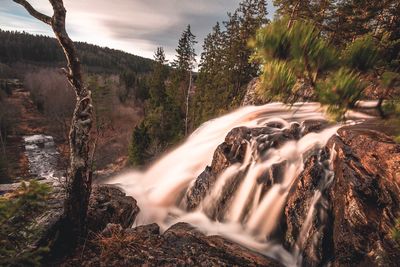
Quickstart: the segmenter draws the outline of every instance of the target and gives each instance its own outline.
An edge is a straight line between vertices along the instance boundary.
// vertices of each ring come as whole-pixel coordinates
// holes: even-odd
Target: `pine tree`
[[[194,118],[194,122],[195,126],[199,125],[201,122],[209,119],[216,114],[217,105],[214,103],[223,103],[227,97],[226,92],[223,88],[226,83],[226,80],[224,80],[223,69],[225,65],[225,54],[223,40],[223,33],[221,30],[220,24],[218,22],[213,28],[212,33],[208,34],[204,41],[200,62],[200,69],[197,81],[197,88],[200,88],[196,93],[194,101],[195,108],[194,108],[196,116]]]
[[[192,87],[192,72],[195,66],[196,62],[196,55],[194,46],[197,42],[195,39],[195,35],[191,32],[191,28],[189,24],[184,32],[183,32],[179,41],[178,48],[176,49],[177,55],[173,65],[177,69],[177,73],[178,83],[182,88],[184,98],[185,120],[185,134],[189,133],[188,132],[189,118],[189,100]]]
[[[200,71],[197,83],[196,99],[201,100],[201,107],[199,103],[196,121],[197,125],[209,118],[238,105],[244,96],[246,84],[253,78],[257,76],[259,68],[257,62],[248,62],[252,52],[248,45],[249,40],[255,36],[257,29],[268,22],[267,17],[266,0],[244,0],[237,9],[232,13],[228,13],[228,20],[223,22],[224,29],[226,30],[222,31],[218,23],[214,28],[212,33],[208,35],[204,41],[203,50],[201,57]]]
[[[191,32],[191,26],[187,25],[179,40],[178,46],[176,50],[177,55],[175,61],[174,59],[173,65],[177,70],[185,75],[190,71],[192,71],[195,65],[196,61],[196,56],[194,45],[198,42],[195,40],[196,36]]]
[[[163,102],[165,99],[166,95],[165,80],[167,79],[168,71],[165,65],[167,62],[164,50],[162,47],[158,47],[154,55],[154,61],[155,59],[154,67],[150,83],[149,94],[150,92],[150,102],[152,107],[154,108],[163,104]]]

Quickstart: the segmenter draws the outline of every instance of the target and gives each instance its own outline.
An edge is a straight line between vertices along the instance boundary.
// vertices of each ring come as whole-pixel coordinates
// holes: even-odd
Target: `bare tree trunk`
[[[188,133],[188,122],[189,106],[189,102],[190,92],[192,84],[192,72],[193,71],[189,70],[189,84],[186,99],[186,108],[185,125],[185,137]]]
[[[67,179],[67,194],[64,206],[64,212],[61,225],[58,230],[57,238],[58,243],[65,247],[76,244],[77,241],[86,234],[86,215],[91,191],[92,175],[89,164],[89,142],[90,132],[92,125],[92,100],[90,90],[84,86],[80,62],[73,41],[69,38],[65,27],[66,11],[63,4],[63,0],[49,0],[53,10],[53,16],[50,17],[37,11],[25,0],[12,0],[21,5],[35,18],[51,26],[60,46],[62,47],[67,61],[67,69],[64,70],[69,82],[75,91],[77,99],[69,133],[70,153],[70,161]]]

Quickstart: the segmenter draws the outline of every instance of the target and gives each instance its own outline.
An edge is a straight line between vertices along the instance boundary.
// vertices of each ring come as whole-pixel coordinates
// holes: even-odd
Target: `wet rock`
[[[206,236],[191,226],[185,223],[179,223],[172,226],[162,234],[157,224],[144,225],[131,229],[123,229],[119,225],[109,224],[98,239],[92,241],[85,251],[82,257],[77,257],[65,263],[64,266],[74,266],[78,265],[91,266],[201,266],[281,266],[279,263],[264,256],[249,250],[239,245],[218,236]]]
[[[328,124],[320,121],[306,121],[300,125],[296,122],[293,122],[290,127],[284,128],[280,122],[270,122],[263,127],[254,128],[240,127],[232,129],[227,135],[224,142],[218,146],[214,154],[212,162],[199,176],[184,197],[185,208],[190,211],[195,209],[200,203],[213,186],[219,175],[229,167],[236,163],[243,163],[246,152],[253,141],[257,149],[256,157],[266,157],[269,149],[274,148],[279,148],[288,141],[293,140],[297,140],[311,131],[321,130]],[[246,170],[242,170],[237,175],[225,189],[219,204],[214,211],[209,214],[213,218],[218,218],[217,213],[224,210],[226,205],[231,197],[234,190],[241,181]],[[286,162],[274,166],[258,180],[260,184],[263,183],[269,187],[272,183],[280,181],[282,174],[281,172],[282,166]]]
[[[92,231],[96,232],[104,229],[108,223],[120,224],[124,228],[131,227],[136,217],[140,210],[135,199],[127,195],[117,188],[110,186],[101,185],[93,187],[89,205],[87,221],[88,221],[88,228]]]
[[[307,157],[304,169],[290,190],[281,220],[275,232],[269,238],[282,242],[289,251],[299,250],[299,258],[304,266],[400,266],[400,251],[391,238],[391,232],[396,219],[400,217],[400,146],[381,133],[366,129],[361,126],[343,127],[331,138],[326,147],[316,151]],[[327,126],[327,122],[315,121],[306,121],[300,125],[296,124],[284,129],[281,125],[270,123],[264,127],[250,129],[243,127],[233,129],[215,152],[212,163],[198,178],[185,197],[189,210],[196,208],[209,192],[222,172],[237,162],[242,163],[248,146],[253,142],[257,149],[254,156],[266,155],[269,149],[278,147],[290,140],[296,140],[308,133],[321,131]],[[218,217],[218,213],[223,213],[233,193],[242,180],[243,173],[239,173],[223,190],[220,200],[212,212],[205,212],[213,219],[224,219]],[[284,162],[275,165],[257,179],[258,184],[263,185],[261,197],[267,192],[273,183],[279,183]],[[303,228],[312,206],[314,210],[310,218],[311,222],[308,229]],[[331,170],[329,164],[331,153],[336,154]],[[299,238],[303,229],[303,238]],[[316,198],[315,205],[311,204]]]
[[[365,129],[345,128],[338,131],[339,136],[333,136],[326,147],[334,148],[337,154],[334,164],[334,177],[331,185],[322,192],[323,196],[317,206],[311,227],[304,242],[302,255],[304,266],[318,266],[330,264],[334,266],[396,266],[400,264],[400,251],[391,238],[391,231],[396,218],[400,216],[400,194],[398,177],[400,169],[400,146],[383,134]],[[308,162],[297,184],[288,197],[284,218],[282,224],[286,226],[285,243],[287,248],[293,247],[309,210],[312,197],[319,184],[320,179],[324,176],[324,170],[316,156],[312,157]]]

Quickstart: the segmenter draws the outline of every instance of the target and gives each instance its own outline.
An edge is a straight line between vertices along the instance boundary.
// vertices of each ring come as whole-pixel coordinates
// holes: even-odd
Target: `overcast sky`
[[[176,47],[180,36],[187,24],[191,24],[192,31],[197,37],[198,43],[196,51],[199,55],[204,37],[208,34],[215,23],[226,19],[226,13],[233,11],[237,8],[240,0],[105,0],[63,0],[67,10],[67,29],[72,39],[76,41],[81,41],[122,50],[138,55],[151,58],[157,46],[163,46],[170,61],[174,56]],[[30,17],[24,9],[10,0],[0,0],[0,28],[4,30],[15,30],[44,35],[53,36],[50,27]],[[47,14],[51,14],[51,7],[47,0],[30,0],[31,4],[38,10]],[[274,9],[270,0],[268,3],[269,18],[273,16]]]

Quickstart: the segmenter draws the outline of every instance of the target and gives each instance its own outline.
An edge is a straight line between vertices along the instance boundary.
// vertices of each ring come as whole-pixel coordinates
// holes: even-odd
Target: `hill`
[[[62,51],[59,47],[55,38],[39,35],[34,35],[23,32],[9,31],[0,30],[0,62],[8,65],[16,63],[23,63],[39,65],[49,67],[63,66],[65,60]],[[134,55],[121,51],[81,42],[76,42],[77,49],[79,52],[81,60],[87,71],[97,73],[116,73],[128,70],[138,74],[142,73],[146,73],[152,70],[153,60]]]

